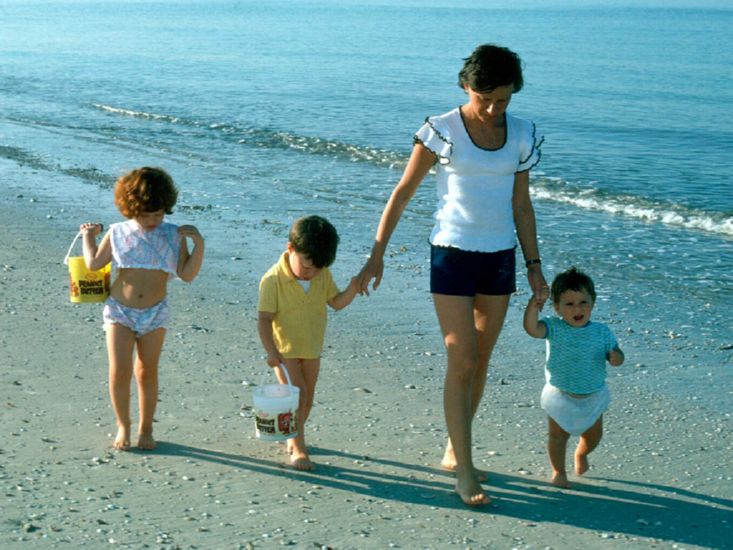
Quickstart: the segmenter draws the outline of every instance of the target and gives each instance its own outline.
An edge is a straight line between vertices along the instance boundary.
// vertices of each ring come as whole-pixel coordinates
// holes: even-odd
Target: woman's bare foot
[[[570,484],[568,481],[566,472],[560,472],[554,471],[551,478],[551,483],[556,486],[563,488],[570,488]]]
[[[114,441],[112,447],[117,450],[126,451],[130,449],[130,428],[126,427],[120,426]]]
[[[575,467],[575,471],[578,476],[581,476],[589,470],[589,464],[587,455],[581,455],[575,454],[574,461]]]
[[[464,503],[470,506],[478,506],[485,505],[490,503],[490,499],[484,492],[480,484],[472,474],[466,478],[468,479],[462,479],[459,475],[455,488],[458,495]]]
[[[440,465],[443,470],[456,473],[457,464],[452,446],[449,441]],[[487,472],[478,469],[474,467],[474,475],[479,483],[488,481],[489,477]]]
[[[143,450],[152,450],[156,448],[156,442],[153,437],[151,433],[139,433],[138,435],[137,448]]]

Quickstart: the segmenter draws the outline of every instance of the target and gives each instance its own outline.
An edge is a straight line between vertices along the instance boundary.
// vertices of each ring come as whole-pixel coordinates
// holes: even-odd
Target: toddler
[[[540,302],[534,297],[529,300],[524,314],[524,328],[531,337],[547,339],[547,355],[545,371],[546,382],[541,397],[541,405],[548,415],[548,453],[553,472],[551,480],[553,484],[562,487],[569,487],[565,466],[566,447],[570,435],[581,436],[574,455],[575,473],[582,476],[589,468],[588,455],[601,441],[603,415],[610,403],[610,393],[606,383],[606,360],[614,367],[623,364],[624,355],[610,329],[606,325],[589,320],[597,296],[590,277],[573,267],[555,278],[551,287],[551,296],[554,308],[559,317],[539,319]]]

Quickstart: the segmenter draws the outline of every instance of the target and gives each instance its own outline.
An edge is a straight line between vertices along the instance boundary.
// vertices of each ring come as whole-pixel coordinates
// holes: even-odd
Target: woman
[[[431,167],[437,162],[437,180],[438,204],[431,236],[431,290],[448,357],[448,365],[444,387],[444,407],[449,439],[442,463],[443,468],[456,471],[456,492],[467,505],[486,505],[490,501],[480,485],[487,475],[474,467],[471,448],[472,422],[484,390],[489,359],[502,327],[511,295],[515,290],[515,252],[517,236],[524,255],[529,284],[539,306],[543,303],[547,285],[542,274],[536,236],[535,217],[529,193],[529,170],[539,162],[541,141],[536,134],[534,123],[505,113],[513,94],[520,91],[523,83],[520,58],[510,50],[491,44],[479,46],[467,59],[459,75],[459,84],[469,96],[467,103],[443,115],[428,118],[416,135],[411,157],[383,212],[370,257],[360,272],[358,281],[361,292],[367,292],[370,280],[374,279],[374,290],[379,286],[383,273],[383,258],[389,240],[404,210]]]

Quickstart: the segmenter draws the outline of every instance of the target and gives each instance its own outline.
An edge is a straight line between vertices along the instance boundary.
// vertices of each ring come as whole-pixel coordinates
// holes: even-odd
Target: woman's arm
[[[525,262],[540,259],[536,233],[536,222],[535,215],[529,192],[529,171],[523,171],[515,174],[512,204],[517,235],[522,249]],[[538,261],[527,266],[527,275],[529,284],[535,300],[540,304],[545,304],[547,284],[541,270],[541,265]]]
[[[430,150],[420,143],[416,143],[402,177],[394,189],[383,211],[378,228],[374,244],[369,258],[357,277],[357,287],[359,292],[368,294],[369,282],[374,279],[373,289],[376,290],[381,282],[383,271],[383,257],[388,243],[406,207],[437,158]]]

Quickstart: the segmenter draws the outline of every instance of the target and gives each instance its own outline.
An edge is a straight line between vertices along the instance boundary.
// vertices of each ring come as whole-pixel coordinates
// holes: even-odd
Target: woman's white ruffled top
[[[516,240],[512,206],[512,197],[515,173],[531,169],[540,161],[542,137],[538,136],[533,122],[506,114],[506,142],[499,148],[492,151],[475,145],[466,129],[459,107],[442,115],[429,117],[415,135],[415,141],[421,143],[438,157],[437,184],[438,206],[434,216],[436,221],[429,241],[436,246],[456,247],[468,251],[493,252],[516,247]]]

